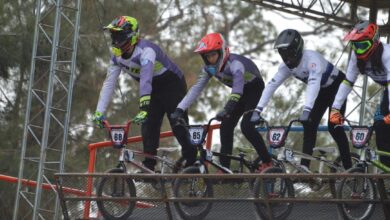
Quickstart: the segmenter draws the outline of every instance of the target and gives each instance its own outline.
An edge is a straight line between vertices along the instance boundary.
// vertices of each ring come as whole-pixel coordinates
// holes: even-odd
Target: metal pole
[[[20,162],[18,176],[17,190],[16,195],[13,214],[13,220],[17,220],[18,211],[19,207],[21,185],[23,176],[24,166],[24,156],[26,153],[27,139],[28,133],[28,129],[30,117],[30,113],[32,97],[32,88],[34,83],[35,63],[38,45],[38,39],[39,35],[38,24],[41,18],[41,0],[37,0],[36,9],[35,8],[36,17],[34,35],[33,48],[32,52],[31,65],[29,82],[28,91],[28,95],[26,109],[26,113],[24,125],[23,141],[22,144]]]
[[[76,61],[78,44],[79,32],[81,12],[81,4],[82,0],[78,0],[77,2],[76,9],[77,10],[76,14],[76,18],[74,26],[73,46],[72,50],[71,73],[69,79],[68,89],[67,102],[67,108],[65,117],[64,128],[62,147],[62,152],[60,161],[60,170],[59,168],[60,173],[64,173],[64,168],[66,151],[67,141],[68,139],[69,125],[71,109],[72,100],[72,96],[74,81],[74,77],[76,70]],[[57,199],[56,198],[55,211],[54,209],[55,213],[54,219],[59,219],[59,213],[60,206],[59,199],[58,195],[56,195]]]
[[[48,142],[50,127],[51,111],[53,92],[55,72],[57,57],[57,51],[59,43],[59,35],[61,23],[61,10],[62,0],[57,0],[56,5],[56,13],[55,18],[52,48],[51,54],[50,69],[48,88],[47,96],[45,106],[44,124],[42,138],[42,142],[40,154],[40,158],[38,170],[37,181],[37,185],[34,203],[33,214],[33,220],[37,220],[40,208],[41,197],[42,191],[42,184],[44,172],[43,167],[44,169],[44,163],[46,160],[46,153]]]

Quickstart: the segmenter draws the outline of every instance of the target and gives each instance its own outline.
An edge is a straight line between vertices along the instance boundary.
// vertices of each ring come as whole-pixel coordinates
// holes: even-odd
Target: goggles
[[[117,47],[121,47],[122,46],[135,34],[134,32],[130,33],[119,32],[117,31],[113,31],[112,33],[111,31],[112,44]]]
[[[369,40],[365,40],[363,41],[351,41],[351,45],[352,49],[356,52],[355,53],[359,55],[363,54],[368,51],[371,47],[372,46],[372,42]]]

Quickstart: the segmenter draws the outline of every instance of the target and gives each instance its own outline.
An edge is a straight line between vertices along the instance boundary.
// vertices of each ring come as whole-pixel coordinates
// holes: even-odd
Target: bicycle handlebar
[[[120,125],[112,125],[107,121],[109,120],[103,120],[102,122],[107,131],[112,144],[114,148],[120,148],[124,147],[125,144],[127,144],[127,140],[130,126],[132,122],[131,118],[130,120],[128,120],[126,124]]]
[[[293,124],[297,122],[301,123],[303,122],[298,119],[294,119],[289,122],[288,126],[269,126],[269,125],[268,121],[263,118],[261,122],[265,124],[267,126],[265,126],[268,131],[267,138],[269,143],[272,148],[279,148],[284,146],[285,145],[285,141],[287,138]],[[275,131],[278,129],[283,129],[284,131],[282,135],[280,135],[280,133],[275,132],[276,134],[271,134],[272,129],[275,129]]]

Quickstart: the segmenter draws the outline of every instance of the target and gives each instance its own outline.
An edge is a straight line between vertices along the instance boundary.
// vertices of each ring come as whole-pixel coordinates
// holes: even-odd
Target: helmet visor
[[[356,54],[361,55],[359,54],[364,54],[364,53],[371,48],[372,44],[370,40],[365,40],[363,41],[352,41],[351,44],[352,49],[354,50]]]
[[[292,67],[297,65],[297,53],[293,49],[285,48],[278,48],[278,52],[287,66]]]
[[[124,45],[134,34],[134,33],[126,33],[122,31],[112,31],[111,34],[112,42],[113,46],[118,47],[120,47]]]
[[[286,48],[278,48],[278,51],[282,58],[295,57],[296,54],[294,50]]]

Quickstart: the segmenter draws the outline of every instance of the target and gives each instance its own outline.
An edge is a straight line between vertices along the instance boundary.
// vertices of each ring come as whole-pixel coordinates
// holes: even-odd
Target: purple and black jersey
[[[176,64],[172,62],[166,54],[162,51],[160,47],[150,41],[141,39],[135,46],[132,56],[128,59],[124,59],[121,57],[112,56],[105,80],[101,91],[97,108],[97,111],[104,113],[107,107],[116,86],[117,80],[121,72],[122,71],[130,75],[131,77],[140,82],[140,97],[151,94],[152,90],[152,82],[153,78],[162,75],[167,72],[172,72],[182,78],[183,74]]]

